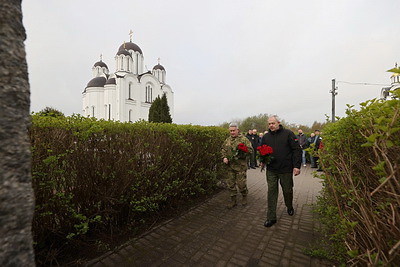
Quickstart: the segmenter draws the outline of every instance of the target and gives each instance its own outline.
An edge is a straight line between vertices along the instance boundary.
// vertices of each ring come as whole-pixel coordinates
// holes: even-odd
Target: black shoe
[[[256,169],[256,167],[251,167],[251,169]]]
[[[278,221],[276,220],[266,220],[264,224],[265,227],[270,227],[276,223]]]
[[[287,212],[289,216],[293,216],[294,214],[294,209],[293,208],[289,208],[288,207]]]
[[[320,169],[315,170],[318,172],[322,172],[324,170]]]

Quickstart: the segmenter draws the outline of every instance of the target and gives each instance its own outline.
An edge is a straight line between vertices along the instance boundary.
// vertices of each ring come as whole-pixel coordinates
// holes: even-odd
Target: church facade
[[[94,117],[98,119],[113,120],[124,122],[134,122],[140,120],[148,120],[149,109],[154,99],[158,96],[166,95],[172,119],[174,118],[174,111],[173,92],[170,86],[166,82],[166,69],[159,63],[153,67],[152,71],[144,71],[144,57],[142,51],[139,46],[132,42],[132,36],[130,42],[124,43],[120,46],[115,56],[115,72],[110,73],[108,66],[101,60],[95,63],[92,68],[93,77],[88,83],[83,92],[83,115],[86,117]]]

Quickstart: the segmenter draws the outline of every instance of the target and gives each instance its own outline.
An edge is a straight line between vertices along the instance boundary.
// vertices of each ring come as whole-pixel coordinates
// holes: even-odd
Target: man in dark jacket
[[[246,135],[246,136],[251,143],[253,148],[254,149],[256,149],[257,146],[254,148],[256,141],[256,139],[259,137],[256,135],[254,135],[254,130],[250,129],[249,129],[247,134]],[[249,162],[248,167],[254,169],[256,169],[257,162],[256,161],[256,152],[257,151],[253,150],[253,152],[250,156],[249,158]]]
[[[306,150],[305,150],[307,147],[307,136],[303,133],[302,129],[298,129],[298,135],[296,135],[296,137],[298,140],[300,146],[302,150],[302,163],[305,168],[306,166]]]
[[[318,168],[318,163],[319,157],[317,156],[320,145],[322,139],[320,136],[320,132],[319,130],[315,130],[314,133],[315,135],[311,138],[310,143],[310,144],[314,144],[314,150],[315,152],[309,157],[312,157],[311,166],[311,168]]]
[[[276,214],[278,194],[279,192],[278,183],[280,183],[282,188],[285,204],[287,208],[287,212],[290,216],[294,216],[293,199],[293,175],[298,176],[300,173],[301,161],[301,149],[297,139],[293,132],[287,129],[284,129],[277,116],[270,116],[268,122],[269,132],[263,136],[262,143],[273,148],[272,158],[267,165],[267,173],[268,195],[267,197],[268,201],[267,218],[264,224],[265,227],[270,227],[277,222],[277,218]],[[262,163],[262,168],[264,167],[264,163]]]

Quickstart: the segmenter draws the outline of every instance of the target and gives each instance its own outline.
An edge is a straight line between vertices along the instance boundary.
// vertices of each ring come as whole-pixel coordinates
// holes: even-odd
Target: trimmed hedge
[[[62,117],[55,117],[32,115],[32,126],[29,131],[32,147],[32,173],[36,202],[36,206],[33,227],[37,260],[38,264],[47,264],[56,258],[63,248],[87,242],[99,233],[111,235],[115,230],[130,228],[134,232],[140,225],[153,223],[152,219],[164,210],[175,209],[189,201],[202,196],[207,196],[216,192],[218,179],[217,167],[220,160],[220,147],[229,132],[219,127],[208,127],[141,122],[133,123],[123,123],[85,118],[80,116]]]
[[[318,201],[318,210],[321,214],[325,232],[331,241],[329,245],[330,257],[344,263],[352,265],[391,266],[396,266],[400,265],[400,149],[400,99],[395,99],[388,101],[371,100],[361,104],[361,110],[357,111],[349,107],[347,111],[347,117],[326,126],[323,132],[323,148],[320,152],[320,164],[326,173],[322,176],[325,186],[321,196]],[[400,96],[399,89],[396,97]]]

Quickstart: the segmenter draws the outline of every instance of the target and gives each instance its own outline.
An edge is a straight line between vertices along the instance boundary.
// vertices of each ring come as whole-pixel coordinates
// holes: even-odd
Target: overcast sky
[[[357,107],[360,102],[379,97],[382,84],[390,84],[391,73],[385,72],[400,61],[399,0],[285,0],[205,0],[201,1],[179,0],[123,0],[119,1],[79,0],[60,1],[48,0],[22,1],[24,27],[27,33],[26,47],[31,93],[31,110],[36,112],[48,106],[58,109],[67,115],[82,112],[82,93],[92,75],[92,66],[102,55],[111,72],[115,71],[114,57],[123,41],[129,41],[129,31],[133,30],[133,40],[143,51],[145,64],[150,71],[160,57],[167,74],[166,81],[174,90],[175,112],[174,122],[180,124],[215,125],[263,113],[277,114],[287,122],[311,126],[314,121],[325,122],[325,114],[331,116],[331,93],[332,79],[337,79],[336,115],[345,116],[346,103]]]

